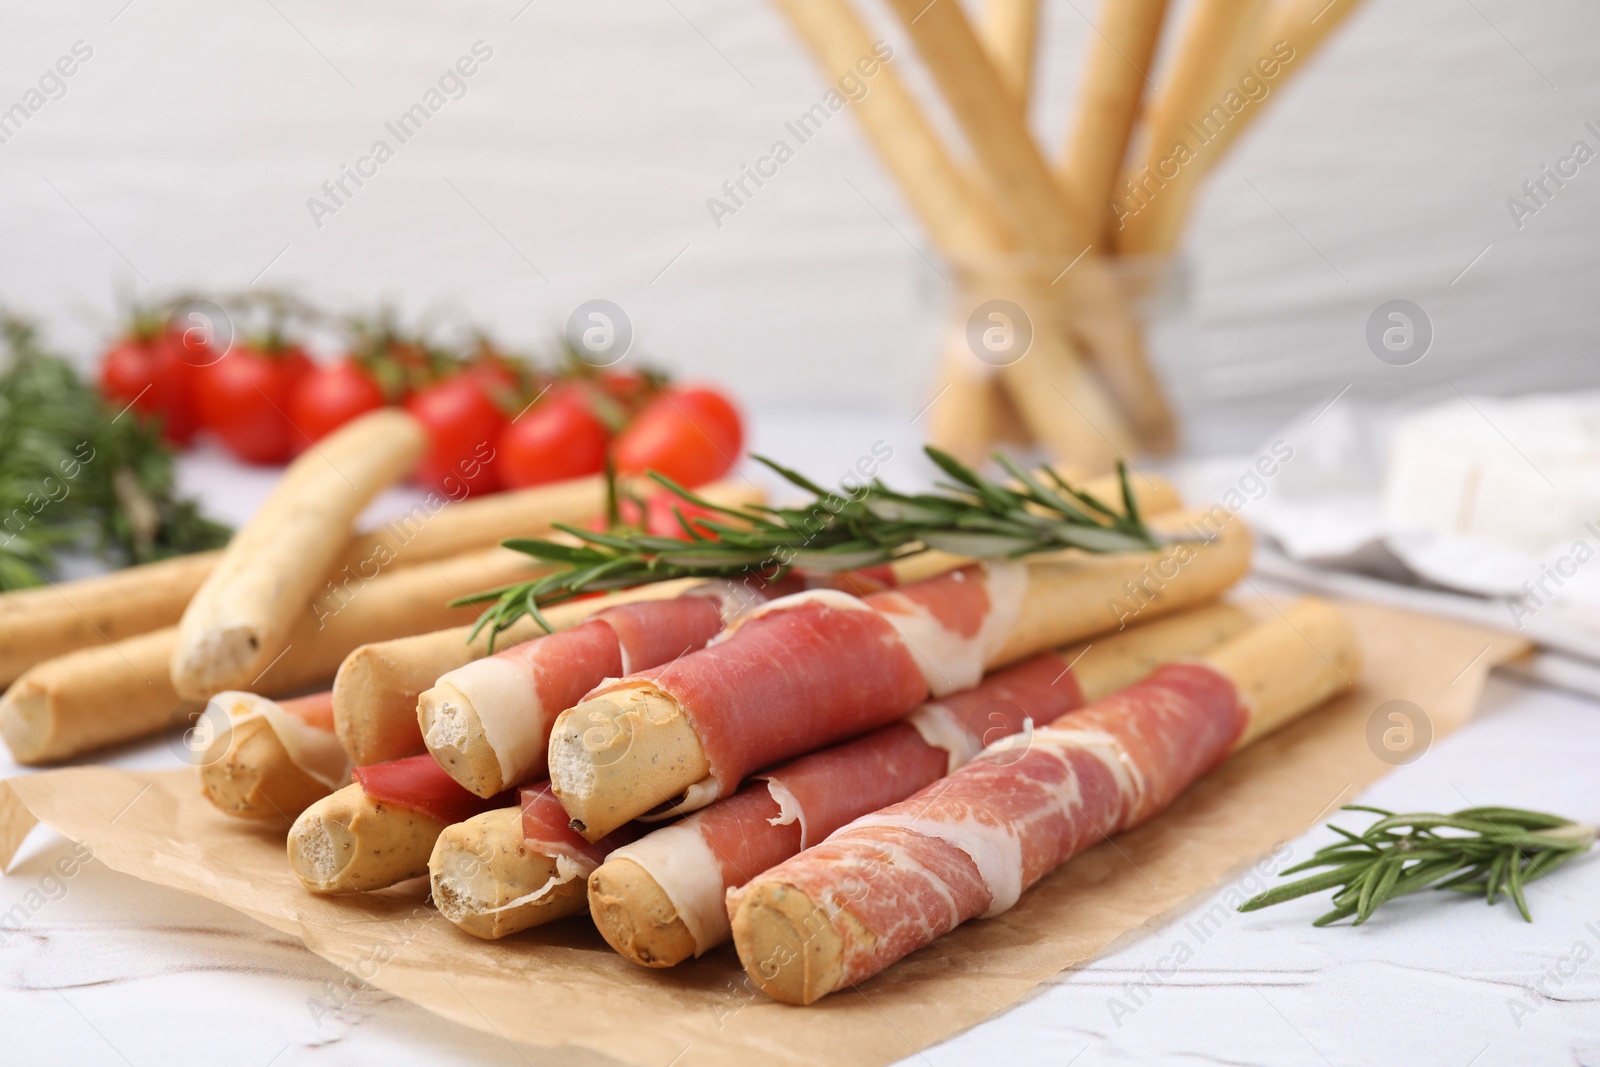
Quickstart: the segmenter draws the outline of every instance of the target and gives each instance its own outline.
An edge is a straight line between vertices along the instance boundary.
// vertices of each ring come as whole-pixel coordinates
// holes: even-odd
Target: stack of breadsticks
[[[957,158],[939,135],[933,112],[908,90],[893,46],[873,37],[849,0],[775,0],[848,105],[954,273],[958,293],[928,414],[930,439],[958,457],[976,462],[998,442],[1033,439],[1056,456],[1093,473],[1137,446],[1161,453],[1176,441],[1171,411],[1145,355],[1136,304],[1159,280],[1176,247],[1201,179],[1260,113],[1272,91],[1307,64],[1314,49],[1360,4],[1355,0],[1197,0],[1164,48],[1169,0],[1102,0],[1062,162],[1051,164],[1028,129],[1039,0],[986,0],[985,17],[974,26],[961,5],[889,0],[972,153],[970,163]]]
[[[330,693],[283,702],[230,692],[234,730],[200,772],[208,796],[233,816],[289,818],[287,860],[308,891],[327,894],[373,891],[426,875],[433,904],[464,933],[490,940],[584,913],[619,954],[642,967],[672,967],[731,942],[755,983],[779,999],[803,1004],[868,977],[962,922],[1003,912],[1031,885],[1086,847],[1154,816],[1228,756],[1352,685],[1358,671],[1353,634],[1334,607],[1307,600],[1280,615],[1249,611],[1220,600],[1249,569],[1249,531],[1223,509],[1186,514],[1165,482],[1141,479],[1133,500],[1166,542],[1160,550],[1107,555],[1066,552],[979,563],[931,552],[910,556],[870,579],[676,580],[548,608],[549,632],[516,629],[496,652],[461,628],[366,645],[345,659]]]

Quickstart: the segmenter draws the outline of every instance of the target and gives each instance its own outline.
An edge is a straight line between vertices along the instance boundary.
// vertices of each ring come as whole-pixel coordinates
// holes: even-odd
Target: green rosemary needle
[[[877,481],[850,497],[826,490],[799,473],[763,457],[753,457],[814,499],[797,507],[719,506],[654,471],[650,476],[679,499],[716,515],[688,521],[680,509],[674,509],[687,541],[616,528],[604,533],[558,524],[569,540],[513,539],[503,544],[559,568],[538,578],[461,598],[456,605],[489,603],[472,634],[488,630],[491,639],[526,615],[550,629],[539,609],[588,594],[686,577],[725,578],[755,575],[773,581],[794,568],[831,572],[886,564],[932,549],[977,558],[1010,558],[1070,548],[1099,553],[1153,550],[1160,544],[1140,514],[1124,468],[1119,464],[1121,511],[1068,484],[1047,466],[1033,474],[998,456],[1015,483],[1005,485],[987,479],[939,449],[927,447],[926,454],[951,480],[926,493],[900,493]],[[607,505],[615,519],[614,489]]]
[[[1588,850],[1595,843],[1600,827],[1575,823],[1556,815],[1510,808],[1488,807],[1467,809],[1450,814],[1397,814],[1374,807],[1347,804],[1343,810],[1372,812],[1382,817],[1359,835],[1329,824],[1344,840],[1318,850],[1309,860],[1281,872],[1284,876],[1321,867],[1333,869],[1262,893],[1240,905],[1239,911],[1253,911],[1327,889],[1340,888],[1333,898],[1334,909],[1313,922],[1320,927],[1354,916],[1354,926],[1365,922],[1379,906],[1397,897],[1430,887],[1483,895],[1491,906],[1501,895],[1511,898],[1525,921],[1533,921],[1522,887]]]

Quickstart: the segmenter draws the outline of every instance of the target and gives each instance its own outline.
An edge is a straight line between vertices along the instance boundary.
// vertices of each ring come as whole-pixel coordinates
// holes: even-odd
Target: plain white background
[[[913,412],[925,401],[945,293],[944,268],[846,112],[837,117],[735,215],[716,226],[705,204],[825,89],[812,63],[768,4],[730,0],[467,0],[450,4],[241,0],[70,0],[42,5],[5,0],[0,48],[0,109],[15,103],[76,40],[94,55],[0,152],[0,303],[44,318],[53,339],[85,359],[113,328],[118,300],[183,287],[291,286],[337,310],[393,303],[410,316],[483,323],[519,345],[547,342],[579,301],[606,296],[632,315],[641,352],[684,373],[723,380],[757,408],[867,407]],[[1240,447],[1262,425],[1329,398],[1350,382],[1354,399],[1520,391],[1596,382],[1592,252],[1600,232],[1600,164],[1585,168],[1519,231],[1505,201],[1587,134],[1584,121],[1600,118],[1600,69],[1591,58],[1600,9],[1584,0],[1369,0],[1291,84],[1273,93],[1263,118],[1209,182],[1183,249],[1193,286],[1189,311],[1155,332],[1157,357],[1201,447]],[[494,50],[461,97],[438,112],[346,205],[317,228],[305,204],[480,39]],[[1091,0],[1045,0],[1045,43],[1033,124],[1051,153],[1062,143],[1096,6]],[[1416,300],[1435,322],[1434,350],[1416,367],[1388,368],[1369,354],[1362,336],[1371,309],[1396,296]],[[925,87],[911,47],[869,2],[904,76]]]

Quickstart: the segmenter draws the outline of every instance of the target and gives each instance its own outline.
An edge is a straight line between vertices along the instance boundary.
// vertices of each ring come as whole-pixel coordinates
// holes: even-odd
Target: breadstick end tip
[[[51,703],[48,693],[30,685],[28,679],[24,678],[13,684],[0,700],[0,734],[17,762],[26,765],[36,765],[48,761],[52,718]]]
[[[489,799],[505,789],[499,761],[487,738],[472,701],[455,685],[442,681],[419,696],[416,716],[426,747],[443,769],[461,786],[480,798]]]
[[[265,717],[255,717],[237,723],[229,734],[220,734],[201,756],[199,774],[203,794],[224,814],[240,818],[261,820],[293,819],[313,803],[330,793],[330,789],[297,766]]]
[[[259,679],[250,678],[262,658],[262,639],[255,627],[235,625],[207,630],[193,637],[180,630],[180,645],[174,652],[171,667],[171,681],[176,692],[183,699],[204,700],[218,692],[232,688],[252,688]]]
[[[843,980],[844,943],[825,910],[816,905],[807,894],[793,886],[774,881],[757,883],[742,894],[732,917],[733,936],[740,961],[749,977],[768,995],[782,1003],[808,1006],[839,987]]]
[[[632,685],[589,699],[561,713],[554,724],[549,747],[549,773],[555,795],[573,820],[573,829],[592,843],[633,819],[683,795],[685,791],[708,776],[709,767],[701,742],[675,700],[650,685]]]
[[[466,934],[492,941],[585,909],[582,878],[563,871],[561,860],[530,848],[523,837],[521,808],[515,806],[486,812],[446,828],[437,839],[428,862],[431,896],[442,915]]]
[[[673,966],[695,954],[695,940],[662,887],[642,866],[625,857],[616,857],[606,861],[589,876],[588,899],[591,918],[604,939],[623,957],[640,966],[662,968]]]

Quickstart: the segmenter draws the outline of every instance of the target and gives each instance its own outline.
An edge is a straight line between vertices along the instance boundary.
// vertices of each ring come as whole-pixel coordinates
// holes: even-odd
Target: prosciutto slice
[[[334,732],[333,698],[331,690],[278,701],[279,705],[283,711],[299,720],[308,727],[330,734]]]
[[[492,798],[481,798],[467,791],[450,777],[431,755],[425,754],[355,768],[351,775],[369,798],[429,816],[447,824],[453,824],[498,807],[504,807],[513,802],[514,795],[511,790]]]
[[[702,650],[658,668],[636,672],[595,689],[590,699],[631,686],[650,685],[672,697],[694,728],[710,768],[709,781],[698,786],[680,812],[733,794],[741,781],[760,768],[904,718],[931,694],[948,694],[975,686],[1013,628],[1027,584],[1026,568],[1009,562],[972,565],[929,580],[856,598],[837,590],[811,590],[775,600],[746,612]]]
[[[614,849],[638,836],[637,827],[629,824],[598,842],[590,843],[570,829],[570,820],[552,791],[548,780],[522,787],[517,792],[521,809],[524,842],[545,855],[567,855],[574,860],[596,866]]]
[[[763,773],[733,795],[615,852],[641,866],[663,890],[694,939],[697,956],[727,940],[730,934],[725,892],[820,841],[850,821],[905,798],[938,779],[982,749],[985,740],[1022,731],[1029,720],[1049,721],[1081,704],[1080,688],[1061,656],[1047,653],[991,675],[977,687],[919,707],[910,718]]]
[[[763,873],[751,884],[780,883],[797,888],[824,909],[843,944],[843,983],[860,982],[969,919],[1002,913],[1048,871],[1109,835],[1136,826],[1170,804],[1190,784],[1224,760],[1246,727],[1247,713],[1232,682],[1207,665],[1186,663],[1162,666],[1148,679],[1033,731],[1023,743],[992,746],[965,767],[900,802],[849,823],[824,842]],[[730,916],[750,886],[727,895]]]

